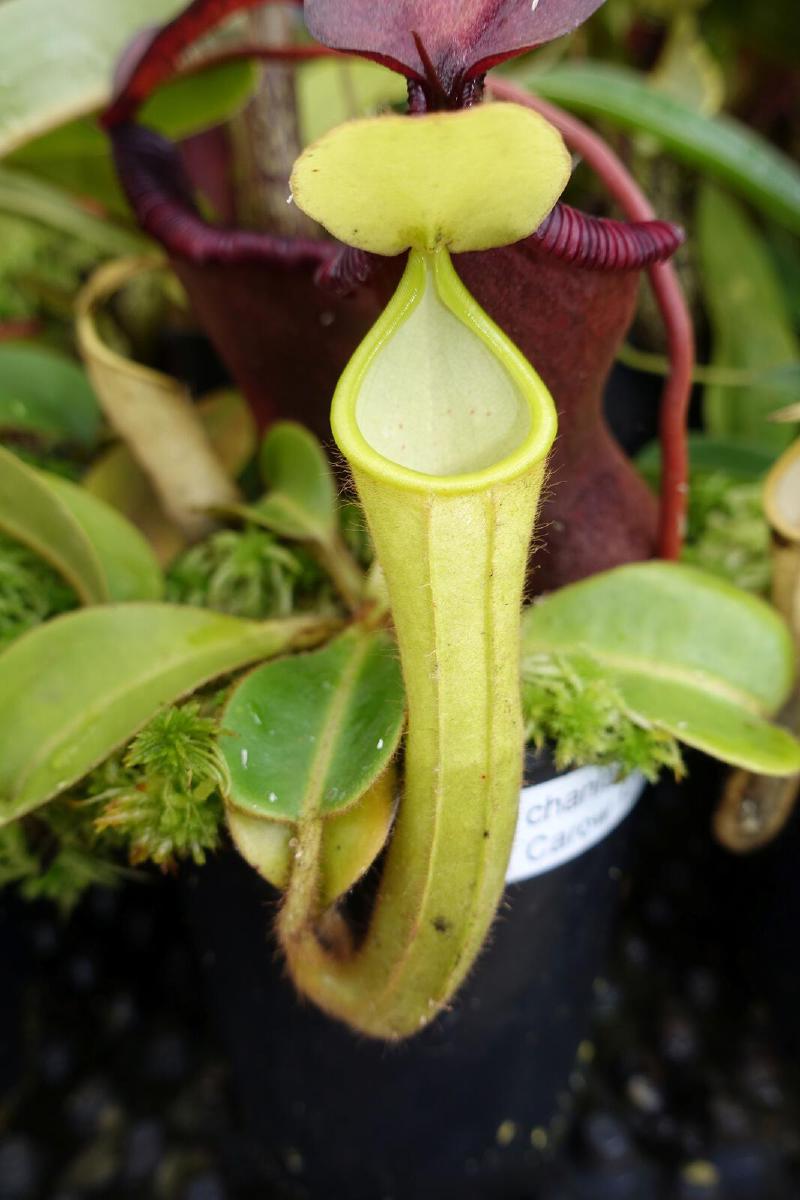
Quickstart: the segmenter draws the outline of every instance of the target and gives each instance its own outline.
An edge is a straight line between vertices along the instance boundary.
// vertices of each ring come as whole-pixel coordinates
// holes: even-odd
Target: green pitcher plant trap
[[[402,794],[369,930],[359,946],[328,916],[322,936],[326,897],[324,777],[336,741],[317,741],[311,769],[317,778],[295,820],[294,852],[278,923],[279,936],[295,984],[322,1008],[368,1035],[397,1040],[423,1027],[449,1002],[480,950],[501,895],[516,820],[521,779],[520,614],[528,550],[556,419],[553,401],[537,373],[472,298],[453,267],[449,251],[483,249],[519,239],[537,228],[567,183],[571,162],[559,134],[538,116],[516,106],[500,105],[408,119],[389,117],[352,122],[333,131],[299,157],[292,176],[293,200],[338,237],[361,249],[385,255],[411,250],[398,290],[342,375],[331,409],[333,435],[350,468],[387,585],[408,707]],[[234,823],[241,825],[241,788],[233,787]]]

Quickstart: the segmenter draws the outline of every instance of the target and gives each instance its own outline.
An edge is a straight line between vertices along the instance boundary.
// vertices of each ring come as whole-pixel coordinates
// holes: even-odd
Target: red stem
[[[36,337],[42,330],[43,326],[41,321],[35,318],[6,321],[0,324],[0,343]]]
[[[273,0],[195,0],[170,22],[149,34],[144,33],[129,46],[119,65],[114,99],[101,118],[101,123],[106,130],[130,121],[143,102],[166,80],[178,70],[181,57],[186,48],[234,13],[277,1]]]
[[[181,78],[201,73],[227,63],[252,60],[292,64],[332,57],[341,58],[349,57],[337,51],[312,43],[271,47],[270,46],[246,45],[218,52],[193,62],[180,70]]]
[[[666,329],[671,370],[662,394],[660,417],[660,434],[662,461],[659,531],[659,553],[665,559],[679,559],[685,527],[688,492],[688,452],[686,428],[695,358],[694,334],[690,315],[676,271],[670,263],[657,263],[648,267],[649,277]],[[580,120],[506,80],[490,78],[486,84],[497,98],[534,108],[559,129],[567,142],[599,176],[630,220],[653,221],[655,213],[649,201],[620,159],[600,137]]]

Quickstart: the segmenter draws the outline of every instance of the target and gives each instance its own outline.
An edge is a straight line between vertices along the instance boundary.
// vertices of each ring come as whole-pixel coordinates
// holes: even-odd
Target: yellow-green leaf
[[[215,452],[185,385],[177,379],[118,354],[102,340],[97,319],[103,305],[130,282],[164,266],[161,258],[133,258],[107,263],[97,270],[78,296],[76,335],[91,380],[105,414],[150,480],[163,508],[190,540],[204,537],[214,525],[208,510],[236,502],[239,494]]]
[[[8,451],[0,447],[0,529],[27,545],[62,574],[85,604],[100,604],[110,601],[159,599],[163,589],[163,578],[157,562],[147,542],[133,526],[111,507],[80,487],[58,476],[29,467]]]
[[[47,622],[15,641],[0,656],[0,825],[30,811],[71,785],[120,745],[124,744],[162,707],[216,677],[298,645],[311,644],[320,636],[320,622],[308,617],[269,622],[251,622],[214,613],[207,610],[161,604],[130,604],[90,608]]]
[[[732,764],[768,774],[788,774],[800,769],[800,742],[767,720],[788,697],[794,677],[794,654],[787,626],[769,605],[716,577],[681,564],[653,562],[617,568],[564,588],[534,605],[523,618],[523,670],[534,686],[537,673],[553,658],[588,679],[603,676],[623,699],[628,717],[659,730]]]
[[[320,856],[320,881],[321,903],[325,908],[346,892],[367,870],[383,847],[390,828],[394,810],[396,779],[396,771],[390,766],[355,804],[343,812],[331,816],[324,823]],[[229,805],[227,809],[228,826],[237,848],[247,862],[276,888],[284,889],[288,884],[294,859],[292,843],[296,835],[292,824],[257,817]]]
[[[706,305],[713,330],[713,365],[754,370],[797,366],[800,361],[800,342],[794,332],[779,280],[763,237],[738,201],[707,183],[700,190],[698,204],[698,240]],[[716,437],[737,438],[774,452],[784,449],[794,438],[794,427],[769,421],[770,414],[785,405],[787,398],[778,378],[773,384],[768,375],[763,381],[736,390],[712,385],[705,388],[703,405],[706,429]]]
[[[131,36],[149,24],[162,23],[175,15],[183,6],[184,0],[5,0],[0,5],[0,157],[42,133],[80,115],[97,110],[110,98],[114,63]]]

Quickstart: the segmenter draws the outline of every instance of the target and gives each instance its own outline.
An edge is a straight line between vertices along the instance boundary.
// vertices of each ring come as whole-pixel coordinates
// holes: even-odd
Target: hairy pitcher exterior
[[[332,426],[337,443],[349,462],[388,588],[409,704],[404,789],[371,923],[362,945],[341,955],[324,948],[316,933],[321,914],[314,904],[313,834],[289,887],[277,928],[294,981],[320,1007],[368,1035],[395,1041],[421,1029],[447,1004],[470,969],[487,934],[501,896],[519,804],[523,746],[519,670],[520,613],[527,558],[547,456],[557,426],[552,401],[535,372],[477,305],[455,274],[445,249],[430,254],[414,251],[395,297],[344,373],[333,405]],[[443,475],[427,474],[391,460],[392,444],[376,450],[366,439],[360,425],[359,400],[368,371],[423,299],[427,287],[498,360],[514,386],[527,430],[504,456],[477,469]],[[465,461],[480,461],[480,447],[472,443],[464,449]]]

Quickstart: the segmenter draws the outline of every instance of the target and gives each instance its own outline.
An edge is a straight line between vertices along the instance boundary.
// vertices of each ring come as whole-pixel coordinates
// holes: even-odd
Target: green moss
[[[687,543],[682,557],[685,561],[726,579],[746,590],[763,595],[768,594],[771,580],[770,533],[762,505],[762,484],[758,482],[741,483],[721,472],[694,478],[691,486]]]
[[[197,700],[163,710],[137,736],[123,755],[109,760],[87,780],[88,802],[94,807],[96,831],[113,835],[134,865],[150,861],[164,868],[172,868],[180,859],[190,859],[199,864],[218,846],[223,813],[220,791],[227,778],[225,765],[216,745],[218,722]],[[216,696],[206,706],[216,711]]]
[[[114,886],[125,874],[115,858],[114,847],[96,831],[91,814],[70,800],[57,800],[32,817],[0,828],[0,886],[16,885],[26,900],[50,900],[66,913],[72,909],[87,888],[93,885]]]
[[[602,676],[588,660],[584,663],[553,656],[537,660],[535,671],[527,672],[523,681],[523,709],[527,725],[527,736],[540,748],[547,743],[553,748],[556,765],[560,770],[592,764],[617,766],[622,776],[638,770],[653,782],[665,767],[679,776],[684,773],[681,752],[675,739],[630,713],[612,681]]]
[[[222,530],[182,554],[170,568],[167,581],[167,598],[173,602],[200,606],[242,617],[260,619],[285,616],[318,600],[327,586],[320,570],[301,548],[286,549],[270,532],[251,526],[242,531]]]
[[[78,601],[73,591],[55,571],[22,544],[0,534],[0,649],[28,630],[52,617],[75,607]]]
[[[96,249],[74,238],[65,238],[62,233],[16,215],[0,213],[0,321],[24,319],[46,314],[62,317],[69,315],[74,296],[83,279],[100,257]]]

